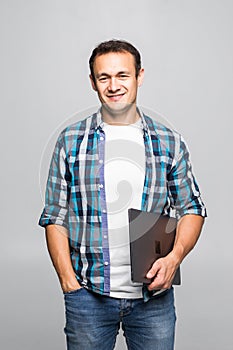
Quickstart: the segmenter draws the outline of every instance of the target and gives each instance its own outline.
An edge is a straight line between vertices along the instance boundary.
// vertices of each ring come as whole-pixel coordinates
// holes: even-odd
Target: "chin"
[[[107,111],[113,114],[117,114],[124,113],[129,110],[132,106],[133,105],[132,103],[114,102],[110,102],[108,103],[104,103],[103,106]]]

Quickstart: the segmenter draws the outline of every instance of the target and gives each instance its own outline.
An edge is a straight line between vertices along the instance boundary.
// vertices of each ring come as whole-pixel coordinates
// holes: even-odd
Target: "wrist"
[[[177,269],[181,263],[183,259],[182,249],[174,249],[169,253],[169,257],[170,257],[172,261],[174,266],[176,266]]]
[[[75,284],[74,282],[67,281],[66,283],[63,283],[62,282],[61,287],[64,293],[65,292],[66,292],[74,290],[81,288],[81,287],[77,280],[76,280]]]
[[[76,275],[73,275],[65,278],[64,277],[62,278],[60,278],[60,282],[62,290],[65,291],[74,290],[79,288],[80,286],[80,285],[77,280],[75,276]]]

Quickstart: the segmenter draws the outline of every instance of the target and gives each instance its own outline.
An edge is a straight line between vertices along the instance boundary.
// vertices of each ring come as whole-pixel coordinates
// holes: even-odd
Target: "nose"
[[[116,78],[112,78],[109,80],[109,84],[108,88],[109,92],[115,92],[119,90],[120,88],[118,82]]]

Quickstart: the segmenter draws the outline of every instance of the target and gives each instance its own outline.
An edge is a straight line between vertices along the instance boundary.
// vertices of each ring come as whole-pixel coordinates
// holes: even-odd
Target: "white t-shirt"
[[[110,296],[120,298],[137,298],[142,297],[142,283],[132,283],[131,278],[130,253],[128,221],[128,208],[141,209],[141,205],[145,173],[145,150],[143,136],[143,131],[141,127],[141,118],[136,123],[128,125],[112,125],[104,123],[104,130],[106,139],[105,150],[105,167],[104,169],[106,202],[107,202],[108,223],[110,258]]]

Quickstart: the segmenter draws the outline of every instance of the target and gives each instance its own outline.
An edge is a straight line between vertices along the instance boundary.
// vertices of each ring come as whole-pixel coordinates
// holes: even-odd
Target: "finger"
[[[162,288],[163,288],[163,286],[165,282],[165,278],[164,273],[163,274],[161,270],[156,274],[156,275],[152,281],[148,286],[148,289],[151,290],[156,290],[156,289],[158,290]]]
[[[151,268],[148,272],[146,276],[149,280],[150,279],[154,277],[159,271],[160,267],[158,261],[156,261],[152,266]]]
[[[160,281],[156,279],[153,282],[147,286],[148,290],[154,290],[167,289],[171,288],[171,283],[167,281]]]
[[[173,275],[169,273],[164,269],[161,268],[158,272],[154,279],[152,281],[150,285],[148,286],[150,290],[153,289],[167,289],[171,287],[173,279]]]

